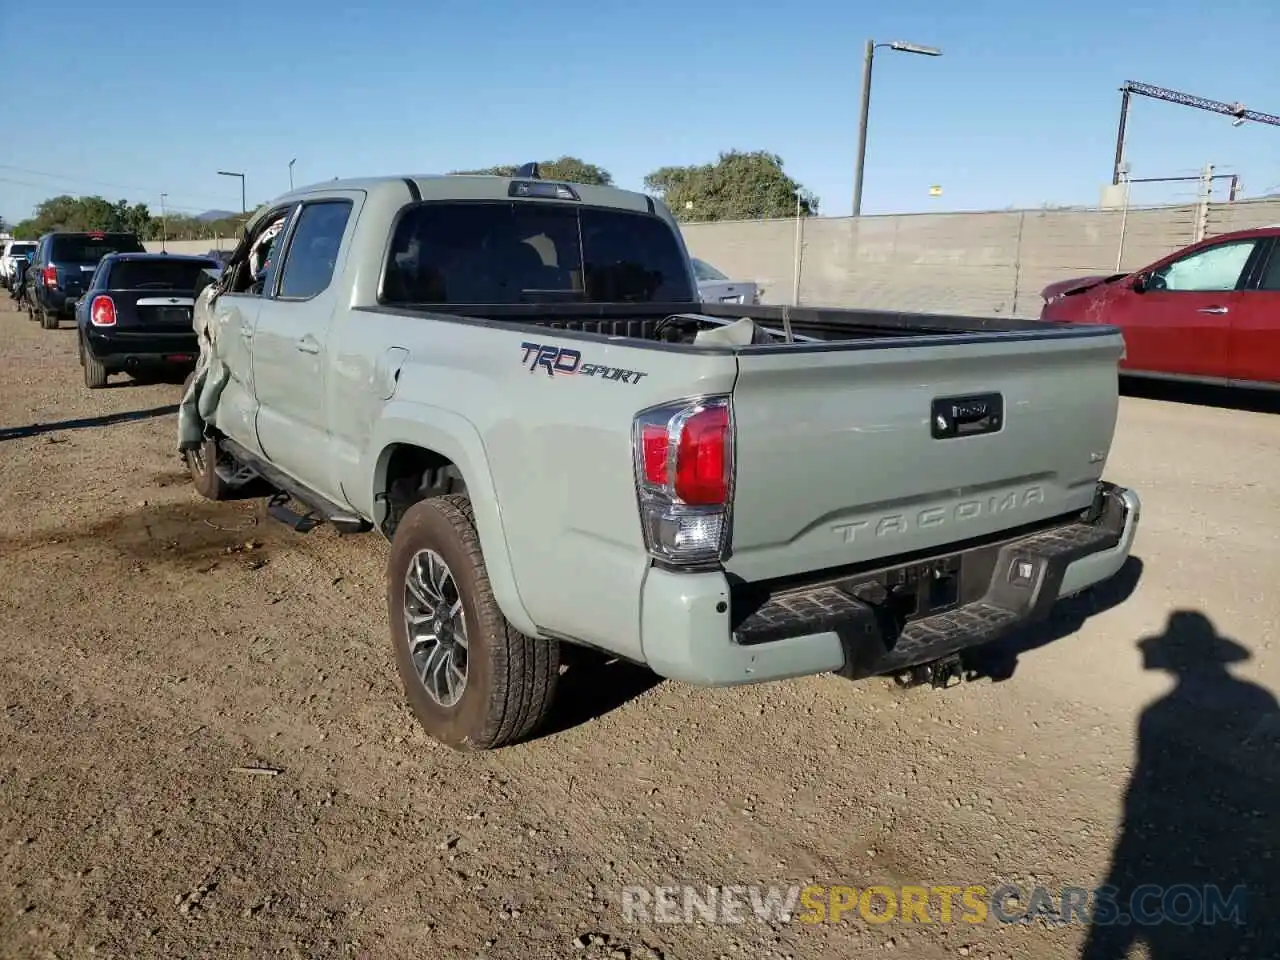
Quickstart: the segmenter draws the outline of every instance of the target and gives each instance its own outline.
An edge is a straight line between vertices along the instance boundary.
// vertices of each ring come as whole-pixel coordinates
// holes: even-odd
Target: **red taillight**
[[[42,271],[42,281],[46,287],[55,287],[57,284],[57,271],[55,266],[45,266]]]
[[[90,319],[92,324],[96,326],[112,326],[116,324],[116,309],[113,301],[109,296],[101,295],[94,298],[90,307]]]
[[[635,444],[636,475],[646,546],[653,555],[674,564],[704,563],[721,559],[728,543],[728,506],[732,496],[733,442],[729,397],[717,396],[649,408],[636,417]]]
[[[702,410],[684,421],[677,448],[674,488],[677,497],[686,504],[703,505],[723,505],[728,495],[728,459],[726,451],[729,422],[729,413],[726,405]]]
[[[643,472],[646,483],[656,486],[665,486],[668,482],[668,436],[666,424],[647,423],[642,426],[641,437],[643,464]]]
[[[725,504],[728,492],[728,459],[726,450],[729,427],[729,414],[727,406],[714,406],[689,414],[680,413],[663,423],[645,422],[640,430],[644,481],[649,485],[666,488],[677,500],[686,504],[704,506]],[[673,441],[675,448],[674,465],[670,456]]]

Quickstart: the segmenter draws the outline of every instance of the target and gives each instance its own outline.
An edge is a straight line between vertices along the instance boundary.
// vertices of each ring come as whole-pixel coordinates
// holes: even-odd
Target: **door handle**
[[[1225,314],[1229,312],[1229,308],[1225,306],[1209,306],[1211,307],[1199,308],[1197,312],[1209,314]]]
[[[307,335],[296,341],[296,348],[301,352],[309,354],[318,354],[320,351],[320,344],[314,337]]]

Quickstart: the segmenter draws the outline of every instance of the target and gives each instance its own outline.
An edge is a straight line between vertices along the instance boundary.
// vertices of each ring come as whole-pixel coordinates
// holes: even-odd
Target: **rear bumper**
[[[72,294],[56,289],[49,288],[37,283],[36,288],[36,298],[42,308],[49,313],[67,317],[74,316],[78,295]]]
[[[195,331],[163,331],[114,330],[86,326],[85,335],[89,349],[95,358],[112,367],[143,365],[194,363],[200,351]]]
[[[831,672],[854,678],[895,672],[998,639],[1046,617],[1058,599],[1081,591],[1118,573],[1130,554],[1140,512],[1140,499],[1133,491],[1101,483],[1093,508],[1069,522],[1000,542],[815,585],[752,597],[749,590],[732,590],[722,572],[686,574],[651,568],[644,584],[641,642],[646,663],[661,676],[701,685],[734,685]],[[958,599],[947,609],[903,622],[890,611],[887,589],[916,596],[933,580],[954,582]]]

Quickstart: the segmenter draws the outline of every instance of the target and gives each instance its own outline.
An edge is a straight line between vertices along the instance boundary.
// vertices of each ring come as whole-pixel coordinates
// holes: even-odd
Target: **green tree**
[[[644,182],[646,188],[661,195],[677,218],[684,221],[709,221],[795,217],[798,200],[801,216],[816,215],[819,198],[785,173],[781,156],[762,151],[743,152],[735,150],[721,153],[716,163],[680,167],[672,166],[659,168],[646,176]]]
[[[243,220],[239,215],[214,221],[203,221],[190,216],[168,213],[163,219],[154,215],[145,203],[132,204],[122,199],[111,203],[100,196],[80,196],[60,195],[40,203],[32,217],[13,226],[12,232],[21,239],[35,239],[47,232],[55,230],[78,231],[98,230],[135,233],[145,240],[158,240],[165,237],[171,240],[187,240],[238,237],[243,229]]]
[[[563,156],[558,159],[538,162],[540,175],[543,179],[594,185],[613,185],[612,176],[607,170],[572,156]],[[481,169],[452,171],[453,174],[463,175],[468,174],[492,175],[510,177],[514,175],[519,165],[500,165]]]
[[[113,203],[99,196],[73,197],[69,195],[61,195],[44,201],[36,208],[34,216],[16,225],[15,234],[19,231],[24,238],[34,238],[52,230],[81,231],[97,230],[119,232],[135,232],[144,237],[149,237],[152,219],[145,204],[131,204],[123,199]]]

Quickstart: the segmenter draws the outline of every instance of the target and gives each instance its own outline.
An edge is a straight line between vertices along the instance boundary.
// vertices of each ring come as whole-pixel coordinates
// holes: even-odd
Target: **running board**
[[[273,497],[268,512],[297,531],[306,533],[321,521],[330,523],[340,533],[362,533],[372,529],[372,524],[340,505],[298,483],[271,464],[231,439],[225,438],[218,444],[224,451],[244,466],[252,469],[264,480],[291,499],[307,508],[308,514],[300,514],[286,507],[283,502]]]
[[[301,514],[289,507],[290,497],[288,493],[277,493],[268,499],[268,514],[274,519],[301,534],[306,534],[324,521],[313,512]]]

